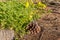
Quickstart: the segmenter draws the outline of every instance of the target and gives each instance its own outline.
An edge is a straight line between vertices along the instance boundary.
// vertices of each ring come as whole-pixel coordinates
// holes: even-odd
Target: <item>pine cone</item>
[[[39,27],[36,21],[31,22],[29,25],[28,25],[26,29],[32,34],[36,34],[40,32],[41,30],[40,25]]]

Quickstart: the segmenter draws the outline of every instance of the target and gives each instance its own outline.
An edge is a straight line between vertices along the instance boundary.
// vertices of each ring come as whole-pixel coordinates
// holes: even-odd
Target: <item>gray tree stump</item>
[[[10,30],[0,30],[0,40],[13,40],[14,36],[14,31]]]

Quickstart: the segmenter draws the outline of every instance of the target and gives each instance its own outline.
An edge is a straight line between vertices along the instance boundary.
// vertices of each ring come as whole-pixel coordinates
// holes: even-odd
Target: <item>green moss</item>
[[[0,25],[1,25],[0,29],[7,29],[14,30],[16,34],[23,35],[27,32],[24,31],[27,29],[25,29],[28,23],[39,18],[40,16],[39,12],[37,15],[36,13],[38,12],[35,10],[37,10],[36,6],[38,5],[36,4],[29,4],[29,7],[26,8],[24,3],[26,2],[22,3],[24,2],[14,1],[7,1],[5,2],[0,2]],[[39,8],[39,7],[38,6],[38,8]],[[41,11],[41,13],[42,13],[42,12]]]

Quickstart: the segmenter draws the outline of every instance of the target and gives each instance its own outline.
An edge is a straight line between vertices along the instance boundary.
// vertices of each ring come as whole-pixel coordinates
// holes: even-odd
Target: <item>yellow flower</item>
[[[29,2],[26,2],[25,5],[26,8],[30,7],[29,6]]]
[[[35,13],[31,12],[31,15]]]
[[[38,6],[44,8],[42,9],[46,8],[46,5],[40,2],[38,2]]]
[[[38,5],[41,5],[43,3],[39,2],[38,1]]]
[[[47,8],[46,7],[45,3],[44,5],[43,3],[43,9]]]
[[[32,15],[30,15],[30,18],[32,18]]]
[[[33,16],[31,14],[29,17],[30,21],[31,20]]]

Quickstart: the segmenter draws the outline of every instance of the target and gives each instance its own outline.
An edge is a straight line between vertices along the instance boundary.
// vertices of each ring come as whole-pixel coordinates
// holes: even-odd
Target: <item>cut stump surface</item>
[[[10,30],[0,30],[0,40],[13,40],[14,36],[14,31]]]

